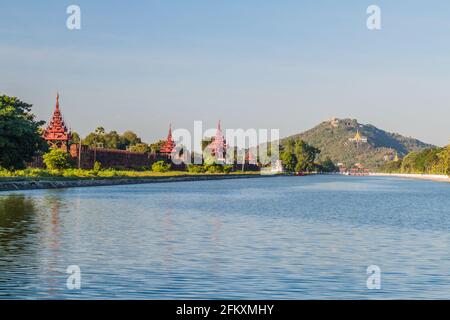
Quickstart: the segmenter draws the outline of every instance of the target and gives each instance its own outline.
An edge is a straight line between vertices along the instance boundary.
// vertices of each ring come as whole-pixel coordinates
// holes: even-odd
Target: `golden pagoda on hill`
[[[360,143],[366,143],[368,142],[367,137],[362,136],[359,131],[359,129],[357,129],[357,131],[354,137],[352,138],[347,139],[351,142]]]

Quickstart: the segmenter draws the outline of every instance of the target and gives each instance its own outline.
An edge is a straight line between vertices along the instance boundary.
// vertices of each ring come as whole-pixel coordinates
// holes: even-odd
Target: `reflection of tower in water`
[[[48,219],[44,219],[50,223],[44,225],[45,231],[45,235],[44,239],[45,243],[43,254],[48,256],[43,257],[42,261],[46,276],[45,281],[47,282],[46,286],[49,295],[55,295],[57,291],[65,288],[65,284],[62,279],[65,279],[65,267],[61,263],[61,254],[60,249],[61,245],[60,224],[60,213],[62,202],[58,196],[49,196],[44,199],[44,207],[50,209],[50,211],[45,213]]]

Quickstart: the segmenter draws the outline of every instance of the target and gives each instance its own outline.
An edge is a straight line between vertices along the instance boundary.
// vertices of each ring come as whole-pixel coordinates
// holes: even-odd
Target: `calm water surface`
[[[256,299],[337,299],[352,298],[365,299],[388,298],[450,298],[450,184],[391,178],[326,176],[284,177],[85,188],[0,193],[0,298],[36,298],[191,299],[231,298]],[[80,291],[66,289],[66,270],[69,265],[79,265],[82,274]],[[381,268],[381,290],[368,290],[366,268],[374,264]]]

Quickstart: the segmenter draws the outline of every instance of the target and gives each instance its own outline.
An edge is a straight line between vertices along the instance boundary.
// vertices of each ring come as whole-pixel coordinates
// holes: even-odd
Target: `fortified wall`
[[[103,169],[111,168],[120,170],[127,169],[149,170],[154,162],[161,161],[161,160],[171,164],[170,156],[158,153],[143,153],[124,150],[91,147],[82,145],[80,154],[80,145],[76,144],[71,144],[69,150],[75,168],[79,165],[81,169],[93,169],[95,162],[99,162]],[[45,168],[45,165],[41,156],[36,156],[31,163],[28,164],[29,167],[38,168]],[[183,164],[178,164],[176,165],[172,163],[172,170],[185,170],[186,166]]]
[[[95,162],[99,162],[102,168],[133,169],[137,169],[150,168],[153,163],[159,160],[167,160],[153,153],[142,153],[123,150],[99,148],[85,146],[81,146],[81,153],[80,150],[80,146],[73,143],[70,147],[70,154],[77,165],[80,164],[80,168],[85,169],[92,169]]]

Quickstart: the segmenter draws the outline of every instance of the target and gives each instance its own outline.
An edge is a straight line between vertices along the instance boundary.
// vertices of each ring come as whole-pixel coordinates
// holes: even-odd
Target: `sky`
[[[349,118],[441,146],[450,143],[450,2],[446,0],[423,1],[409,0],[386,1],[284,0],[213,0],[87,1],[83,0],[11,1],[0,0],[0,94],[15,96],[33,105],[33,111],[41,120],[49,120],[54,108],[56,91],[60,92],[61,109],[69,127],[84,135],[101,126],[108,130],[134,130],[148,143],[166,137],[169,123],[175,128],[193,129],[194,120],[203,120],[205,128],[215,127],[219,118],[224,128],[279,129],[282,137],[301,132],[333,117]],[[81,30],[68,30],[66,8],[73,3],[81,7]],[[366,25],[368,5],[377,4],[381,10],[381,30],[369,30]]]

